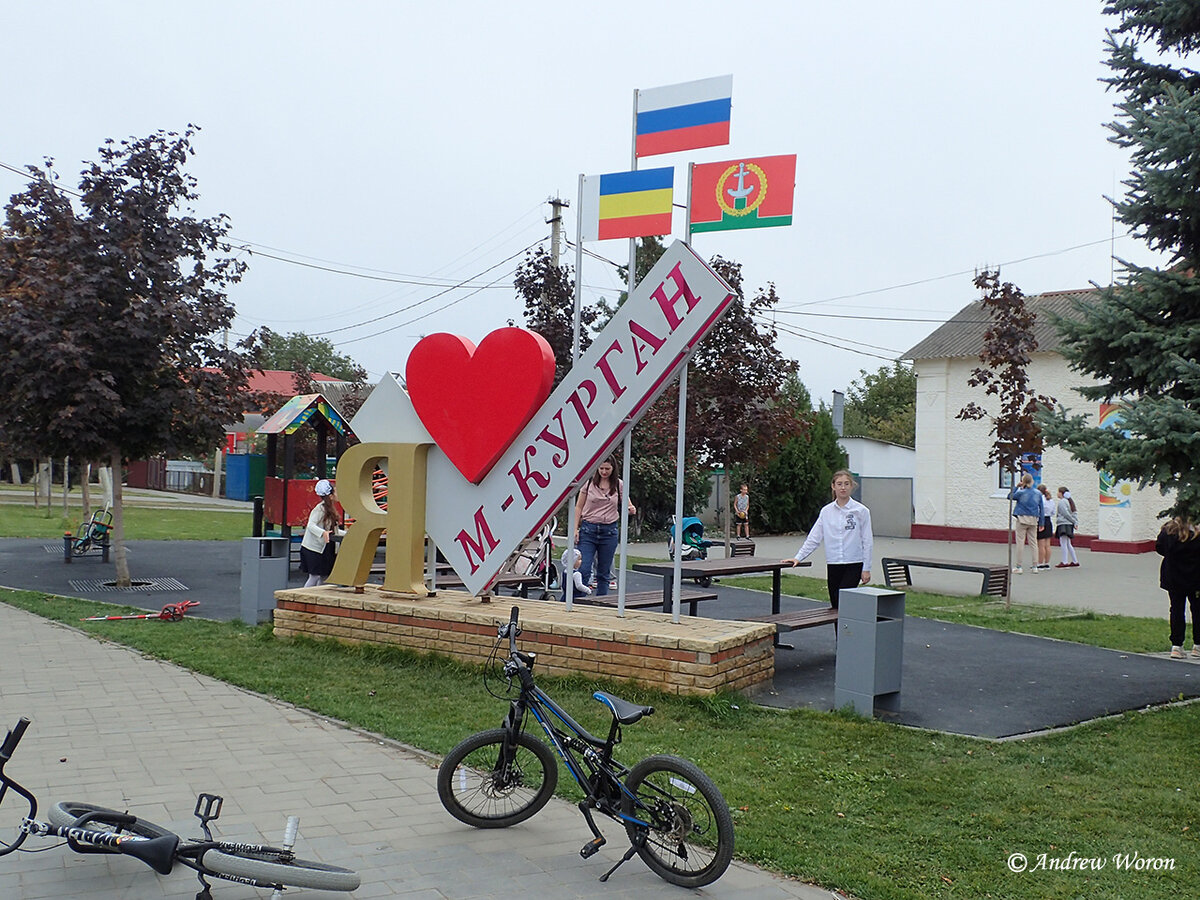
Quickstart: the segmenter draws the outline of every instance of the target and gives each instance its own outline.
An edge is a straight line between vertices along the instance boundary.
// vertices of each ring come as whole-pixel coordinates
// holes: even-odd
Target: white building
[[[967,385],[973,371],[980,365],[979,354],[991,319],[979,300],[969,305],[905,354],[913,362],[917,376],[916,453],[913,538],[1005,542],[1008,527],[1007,478],[986,461],[994,438],[989,420],[960,420],[956,416],[971,400],[991,413],[998,407],[997,398]],[[1040,476],[1056,497],[1058,486],[1068,487],[1078,507],[1079,523],[1075,545],[1111,552],[1151,552],[1159,528],[1158,513],[1171,503],[1154,489],[1139,491],[1135,485],[1112,481],[1089,464],[1073,461],[1065,450],[1051,447],[1044,454]],[[1115,410],[1085,400],[1073,389],[1091,381],[1070,369],[1058,351],[1059,341],[1052,319],[1074,315],[1074,303],[1093,291],[1063,291],[1030,297],[1026,299],[1037,320],[1034,330],[1038,348],[1026,369],[1031,390],[1054,398],[1071,412],[1082,412],[1108,426],[1120,425]]]

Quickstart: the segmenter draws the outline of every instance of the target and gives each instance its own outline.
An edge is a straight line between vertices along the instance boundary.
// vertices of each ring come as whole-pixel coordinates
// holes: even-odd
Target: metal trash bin
[[[900,699],[905,603],[905,593],[885,589],[861,587],[841,590],[839,594],[838,630],[835,672],[834,705],[838,710],[848,705],[861,715],[873,716],[876,707],[894,712],[900,710]]]
[[[289,568],[289,539],[281,537],[243,537],[241,568],[241,619],[248,624],[257,624],[271,620],[275,604],[274,592],[288,588]]]

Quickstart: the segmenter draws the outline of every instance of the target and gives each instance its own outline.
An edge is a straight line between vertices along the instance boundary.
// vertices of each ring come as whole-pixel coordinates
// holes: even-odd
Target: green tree
[[[0,391],[6,402],[7,428],[18,428],[38,455],[110,461],[118,474],[125,459],[206,450],[220,444],[225,423],[241,418],[252,340],[233,350],[222,346],[221,336],[235,316],[225,290],[240,279],[246,265],[230,254],[225,216],[196,219],[187,207],[197,198],[194,179],[184,171],[195,130],[191,125],[182,135],[160,131],[146,138],[106,143],[81,174],[79,212],[58,185],[52,163],[31,167],[27,190],[13,196],[6,210],[7,229],[0,241]],[[119,477],[114,486],[114,538],[117,582],[129,585]]]
[[[1200,284],[1194,276],[1200,264],[1200,163],[1200,75],[1195,66],[1200,43],[1200,13],[1194,0],[1113,0],[1104,11],[1121,19],[1106,41],[1109,85],[1123,95],[1109,141],[1131,151],[1133,169],[1123,199],[1114,202],[1117,217],[1152,249],[1170,255],[1171,266],[1164,270],[1124,263],[1118,282],[1078,305],[1078,317],[1059,322],[1063,353],[1075,370],[1093,376],[1097,384],[1076,390],[1087,401],[1121,402],[1122,429],[1099,429],[1087,417],[1061,408],[1042,422],[1048,441],[1120,478],[1174,492],[1174,502],[1163,512],[1200,522],[1200,368]]]
[[[302,332],[279,334],[263,327],[260,333],[261,344],[258,350],[255,362],[261,369],[298,372],[304,374],[321,374],[348,382],[361,382],[366,380],[366,371],[350,357],[338,353],[333,343],[326,338],[314,337]]]
[[[735,464],[731,471],[730,485],[746,482],[752,487],[751,520],[755,530],[777,533],[809,530],[821,509],[831,498],[829,487],[833,472],[845,466],[847,459],[838,442],[830,411],[824,408],[813,410],[810,393],[794,371],[785,380],[779,395],[779,403],[792,417],[794,424],[779,450],[764,461],[753,464]]]
[[[847,391],[843,422],[843,433],[848,436],[867,437],[909,447],[915,447],[916,391],[916,374],[911,368],[896,362],[890,369],[884,365],[872,374],[860,369],[861,379],[853,381]]]

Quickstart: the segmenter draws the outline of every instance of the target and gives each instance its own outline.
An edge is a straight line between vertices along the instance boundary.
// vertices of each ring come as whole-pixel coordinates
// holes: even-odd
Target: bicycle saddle
[[[629,725],[638,722],[641,718],[654,712],[654,707],[635,704],[627,701],[603,691],[597,691],[593,694],[594,698],[608,706],[616,720],[623,725]]]

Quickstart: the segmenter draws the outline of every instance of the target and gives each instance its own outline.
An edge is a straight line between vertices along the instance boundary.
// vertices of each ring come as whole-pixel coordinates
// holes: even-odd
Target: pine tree
[[[1085,416],[1062,410],[1042,421],[1047,442],[1068,449],[1076,459],[1090,462],[1120,478],[1175,491],[1173,506],[1163,512],[1200,521],[1200,364],[1200,282],[1195,279],[1200,247],[1200,74],[1193,68],[1200,45],[1200,4],[1192,0],[1112,0],[1104,9],[1122,20],[1105,41],[1111,74],[1105,81],[1123,95],[1109,140],[1131,151],[1133,167],[1124,197],[1114,203],[1118,218],[1152,249],[1170,255],[1170,266],[1162,270],[1123,263],[1119,281],[1078,306],[1078,318],[1059,322],[1063,353],[1076,371],[1091,374],[1099,383],[1077,390],[1086,400],[1121,403],[1122,429],[1102,429],[1089,424]],[[1147,59],[1142,45],[1152,45]]]

